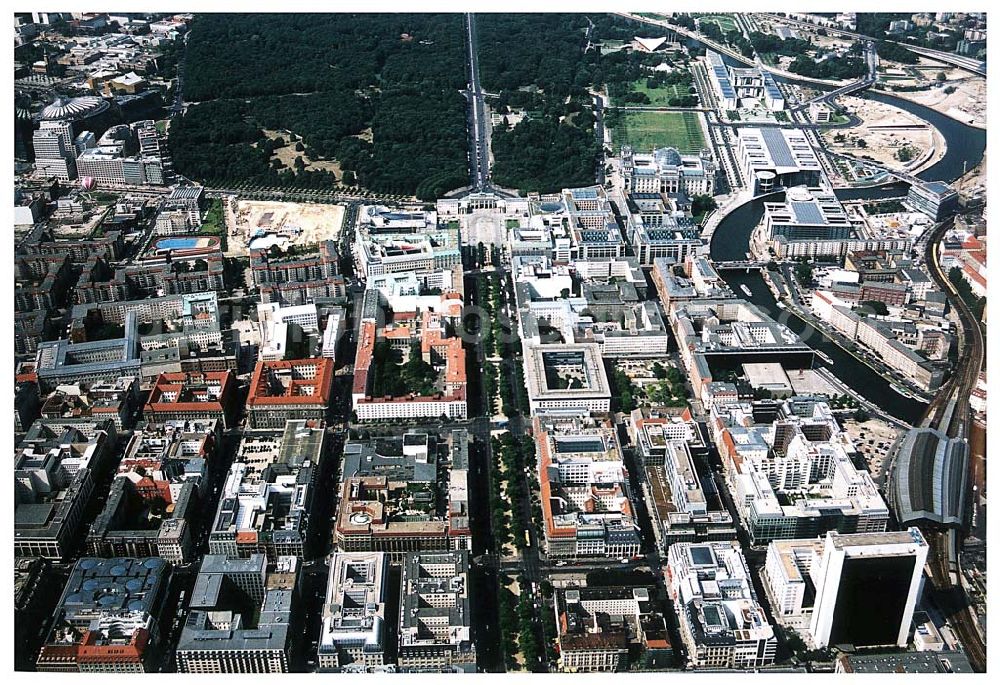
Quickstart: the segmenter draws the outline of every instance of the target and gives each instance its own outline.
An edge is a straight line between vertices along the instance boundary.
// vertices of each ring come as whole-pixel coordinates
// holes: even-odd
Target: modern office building
[[[265,553],[270,561],[282,556],[303,557],[308,535],[316,482],[323,456],[325,431],[322,425],[302,420],[286,422],[283,434],[279,437],[267,437],[250,434],[244,436],[238,453],[223,486],[216,515],[209,536],[209,549],[211,553],[245,558],[256,553]]]
[[[645,407],[641,407],[632,411],[627,427],[632,441],[643,464],[647,466],[664,466],[670,443],[677,441],[685,442],[692,446],[704,448],[699,429],[688,407],[677,413],[668,413],[670,410],[660,411]]]
[[[358,274],[364,279],[385,274],[414,272],[428,288],[441,288],[444,284],[440,280],[440,273],[461,265],[460,237],[457,227],[435,226],[416,232],[407,220],[404,225],[392,221],[385,227],[375,224],[359,223],[353,245],[355,262]]]
[[[760,238],[780,259],[796,250],[784,243],[828,241],[846,241],[857,236],[857,232],[840,201],[832,192],[802,187],[789,188],[783,202],[765,202]]]
[[[912,527],[905,531],[868,534],[845,534],[828,533],[818,569],[814,572],[815,600],[809,632],[816,647],[851,643],[857,647],[907,646],[912,618],[923,588],[923,573],[929,547],[918,529]]]
[[[722,299],[684,298],[671,308],[670,318],[681,356],[696,395],[705,400],[705,390],[714,379],[713,370],[717,368],[734,368],[748,360],[763,362],[778,361],[789,367],[810,368],[815,352],[786,326],[774,320],[755,305],[745,300],[733,298]],[[691,280],[697,285],[697,277]]]
[[[469,553],[465,550],[440,553],[423,552],[406,554],[403,560],[400,602],[398,663],[401,670],[455,667],[468,672],[476,672],[476,648],[472,638],[471,617],[471,599],[475,596],[470,587]]]
[[[771,74],[756,67],[728,67],[729,81],[738,99],[749,99],[761,101],[769,111],[779,111],[785,108],[784,96]],[[714,70],[710,73],[715,74]]]
[[[14,467],[14,556],[37,556],[57,560],[70,556],[78,546],[84,513],[92,499],[95,482],[106,472],[108,463],[115,450],[117,435],[112,421],[108,419],[96,425],[89,439],[77,428],[50,424],[42,420],[36,421],[16,451]]]
[[[201,211],[204,204],[204,187],[196,185],[188,186],[175,186],[161,205],[156,219],[155,230],[157,234],[165,235],[186,234],[196,231],[201,225]],[[140,146],[143,141],[140,137]]]
[[[718,491],[710,477],[703,478],[698,472],[688,441],[675,439],[663,442],[664,459],[660,465],[646,463],[643,469],[645,477],[642,481],[646,504],[649,511],[655,539],[665,549],[677,542],[730,541],[737,538],[736,524],[721,500]]]
[[[802,129],[769,128],[739,128],[736,158],[748,186],[755,195],[771,192],[782,187],[788,188],[799,185],[816,187],[823,176],[819,161],[808,139]]]
[[[39,127],[33,134],[32,141],[35,157],[35,167],[38,174],[47,177],[53,177],[59,180],[66,181],[75,179],[77,175],[76,156],[76,150],[73,144],[73,129],[71,124],[67,122],[46,122],[41,123]]]
[[[617,436],[610,426],[588,419],[582,414],[577,416],[534,417],[533,430],[538,448],[538,463],[546,552],[549,557],[577,558],[582,557],[629,557],[638,553],[640,542],[628,480]]]
[[[607,412],[610,408],[611,389],[600,353],[600,346],[595,343],[573,343],[530,345],[524,343],[524,374],[532,414],[551,409],[582,409],[593,412]]]
[[[295,557],[279,557],[273,570],[269,574],[266,555],[256,553],[245,559],[210,554],[204,556],[188,605],[190,609],[175,650],[178,673],[287,673],[292,640],[291,621],[297,600],[299,567]]]
[[[688,652],[688,663],[696,668],[753,669],[768,666],[774,662],[777,644],[775,634],[756,598],[747,565],[738,543],[734,542],[675,543],[668,549],[668,563],[665,572],[669,592],[679,619],[681,635]]]
[[[703,248],[699,227],[695,225],[686,217],[677,217],[668,213],[661,199],[655,197],[647,197],[635,193],[629,196],[631,210],[634,206],[629,228],[629,236],[639,264],[645,267],[652,267],[658,259],[663,258],[674,264],[682,264],[690,257],[698,255]]]
[[[332,360],[335,359],[337,347],[346,329],[346,321],[347,317],[345,308],[340,307],[328,308],[328,313],[322,339],[322,355]]]
[[[353,553],[334,553],[330,559],[330,569],[318,648],[318,666],[323,671],[335,671],[347,666],[362,668],[382,666],[385,662],[387,630],[385,613],[389,563],[383,552],[357,552]]]
[[[119,150],[105,147],[97,147],[82,152],[75,160],[77,172],[80,176],[92,178],[102,186],[162,186],[165,182],[165,172],[162,161],[159,157],[131,156],[123,156]]]
[[[861,648],[907,646],[915,608],[919,604],[928,546],[918,528],[913,527],[899,532],[844,534],[830,532],[823,538],[773,541],[768,547],[766,564],[762,577],[776,621],[796,630],[816,649],[845,643]]]
[[[705,55],[707,72],[720,108],[727,110],[736,110],[739,105],[739,100],[730,80],[728,70],[721,56],[717,52],[707,49]]]
[[[934,221],[940,221],[958,209],[959,194],[946,183],[939,181],[932,181],[916,185],[911,185],[906,198],[906,203],[914,209],[925,214]]]
[[[183,564],[190,560],[194,551],[189,520],[194,514],[196,486],[191,482],[181,486],[176,500],[150,499],[127,477],[114,479],[103,510],[96,517],[87,535],[87,553],[96,556],[115,556],[125,554],[140,554],[159,557],[173,564]],[[165,517],[157,523],[151,516],[151,507],[163,507]]]
[[[956,649],[933,652],[902,652],[898,651],[875,653],[865,652],[841,654],[835,662],[835,673],[884,674],[891,674],[895,675],[903,673],[933,674],[974,673],[965,651]]]
[[[340,482],[352,477],[384,476],[394,481],[405,481],[416,486],[433,484],[437,481],[439,464],[443,461],[440,457],[447,457],[447,445],[438,441],[437,436],[418,429],[412,429],[399,436],[383,436],[366,440],[348,440],[343,447],[343,461],[340,471]]]
[[[794,397],[781,401],[715,403],[711,410],[710,426],[726,473],[727,483],[741,521],[754,545],[764,545],[773,540],[815,537],[833,530],[842,533],[885,532],[888,522],[888,509],[869,473],[856,468],[850,456],[856,451],[850,438],[840,427],[826,402],[817,397]]]
[[[14,671],[27,671],[32,669],[43,638],[39,631],[39,626],[43,626],[50,620],[53,601],[52,584],[55,579],[51,565],[47,560],[40,557],[14,558]]]
[[[761,578],[776,622],[796,631],[801,635],[807,636],[815,606],[816,594],[815,580],[812,574],[819,566],[823,556],[824,538],[775,540],[768,544],[765,564]]]
[[[625,256],[625,243],[612,206],[612,197],[600,186],[565,189],[561,192],[562,212],[567,219],[572,242],[574,259],[585,260],[617,259]],[[623,198],[618,197],[615,205],[624,206]]]
[[[319,334],[319,320],[317,307],[314,303],[292,306],[282,306],[279,302],[261,303],[257,307],[257,319],[261,342],[258,356],[261,361],[279,361],[307,356],[312,352]]]

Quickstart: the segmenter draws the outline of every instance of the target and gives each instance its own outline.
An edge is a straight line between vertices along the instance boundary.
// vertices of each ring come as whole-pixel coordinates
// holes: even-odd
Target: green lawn
[[[689,112],[629,112],[624,114],[623,123],[613,131],[616,146],[629,143],[637,152],[648,152],[656,148],[668,146],[675,147],[682,153],[699,153],[705,144],[697,113]]]
[[[225,220],[223,216],[222,200],[218,199],[213,199],[209,201],[209,207],[206,212],[199,233],[204,234],[222,236],[225,232]]]
[[[738,29],[733,18],[727,15],[707,15],[699,18],[702,21],[710,21],[716,23],[724,33]]]
[[[690,94],[689,87],[675,84],[653,89],[648,88],[646,77],[633,82],[631,89],[634,92],[638,92],[645,93],[650,101],[649,106],[669,106],[669,99],[675,97],[683,97]]]

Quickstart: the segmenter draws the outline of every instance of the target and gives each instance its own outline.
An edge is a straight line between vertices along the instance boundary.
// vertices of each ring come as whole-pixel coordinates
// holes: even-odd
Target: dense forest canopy
[[[190,107],[170,128],[170,145],[179,173],[212,184],[243,182],[322,188],[338,182],[360,185],[374,191],[432,199],[468,183],[465,85],[467,80],[465,35],[462,14],[207,14],[194,17],[184,65],[184,97]],[[664,83],[652,70],[665,57],[622,49],[602,49],[606,42],[628,43],[636,36],[665,36],[664,30],[608,14],[486,14],[477,15],[477,37],[482,84],[498,112],[523,109],[529,115],[515,127],[502,122],[493,133],[494,181],[502,186],[543,192],[592,182],[601,146],[596,138],[592,91],[623,97],[642,79],[653,87]],[[291,169],[274,154],[279,135],[299,153]],[[681,90],[672,104],[693,105],[694,99]]]
[[[351,172],[360,184],[379,193],[415,194],[429,200],[464,184],[467,179],[465,101],[460,92],[466,81],[464,33],[461,14],[204,14],[193,19],[185,66],[184,99],[195,104],[171,127],[170,144],[177,170],[191,178],[216,183],[236,181],[321,187],[335,181],[333,172],[304,169],[297,174],[273,164],[264,130],[288,130],[302,138],[308,160],[337,160],[344,171]]]

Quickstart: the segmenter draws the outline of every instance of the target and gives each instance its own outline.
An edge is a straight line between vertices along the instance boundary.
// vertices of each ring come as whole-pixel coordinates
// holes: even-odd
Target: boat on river
[[[891,382],[890,386],[892,390],[904,397],[910,399],[917,399],[909,390],[901,386]]]

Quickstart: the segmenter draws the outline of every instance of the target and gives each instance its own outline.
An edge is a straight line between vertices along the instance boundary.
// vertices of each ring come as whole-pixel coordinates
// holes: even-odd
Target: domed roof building
[[[662,169],[669,167],[674,167],[681,166],[682,162],[681,156],[678,150],[672,147],[665,147],[654,150],[653,156],[656,165]]]
[[[100,115],[110,109],[110,103],[102,98],[94,96],[82,96],[84,97],[69,98],[59,97],[42,109],[39,115],[39,119],[45,121],[80,121]]]
[[[72,122],[74,135],[78,134],[85,130],[92,131],[98,138],[110,126],[120,122],[121,117],[117,106],[111,101],[97,96],[83,96],[74,98],[58,97],[40,111],[36,117],[38,122]]]

